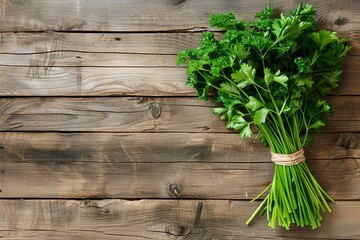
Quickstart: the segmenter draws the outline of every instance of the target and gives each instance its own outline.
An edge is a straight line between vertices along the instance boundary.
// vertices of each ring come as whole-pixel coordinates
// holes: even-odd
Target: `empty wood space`
[[[253,138],[240,140],[237,133],[226,129],[224,122],[210,111],[216,104],[211,99],[207,102],[200,101],[192,88],[185,85],[186,67],[176,67],[177,51],[197,47],[203,31],[209,30],[208,19],[212,13],[233,11],[236,16],[251,20],[256,12],[268,5],[268,0],[222,1],[180,0],[106,0],[102,1],[86,0],[30,0],[0,0],[0,239],[85,239],[241,239],[360,239],[360,2],[351,0],[309,1],[317,11],[318,26],[338,32],[339,36],[346,37],[353,50],[344,61],[341,85],[329,98],[335,113],[329,117],[329,123],[319,134],[315,134],[311,147],[306,150],[307,163],[318,181],[337,202],[331,205],[333,212],[324,214],[321,229],[295,228],[288,231],[282,229],[270,230],[265,218],[258,218],[248,227],[244,223],[260,203],[249,201],[267,186],[273,175],[273,167],[268,150],[260,144],[256,134]],[[295,8],[300,1],[271,0],[277,14]]]

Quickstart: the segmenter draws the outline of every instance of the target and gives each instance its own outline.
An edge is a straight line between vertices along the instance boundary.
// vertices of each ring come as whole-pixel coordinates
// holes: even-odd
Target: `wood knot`
[[[207,159],[210,152],[210,150],[209,146],[200,146],[197,148],[197,152],[196,152],[194,157],[195,159],[199,159],[206,160]]]
[[[181,190],[179,186],[176,184],[172,184],[174,183],[170,184],[169,185],[167,189],[167,192],[170,197],[179,197],[180,193],[181,195]]]
[[[347,149],[359,149],[360,147],[360,134],[352,133],[342,133],[339,137],[336,143],[338,145],[343,147]]]
[[[151,114],[153,118],[157,118],[160,117],[160,116],[162,112],[162,110],[161,105],[155,102],[149,104],[149,108],[150,114]]]
[[[165,227],[165,232],[170,235],[175,236],[186,236],[190,234],[191,234],[191,227],[185,225],[175,224],[170,224],[166,226]]]
[[[348,19],[344,17],[340,17],[339,15],[338,19],[335,20],[334,24],[338,26],[341,26],[347,23],[348,21]]]

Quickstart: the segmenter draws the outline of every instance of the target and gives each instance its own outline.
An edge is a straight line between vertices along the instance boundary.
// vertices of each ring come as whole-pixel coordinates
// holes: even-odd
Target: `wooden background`
[[[197,46],[202,31],[208,29],[207,21],[211,13],[232,11],[250,21],[255,13],[267,5],[268,0],[220,1],[188,0],[54,0],[0,0],[0,239],[105,239],[360,239],[360,12],[360,1],[340,0],[308,1],[315,6],[320,27],[334,30],[348,39],[353,48],[344,65],[343,81],[340,88],[329,98],[335,109],[327,127],[315,137],[313,145],[306,153],[309,165],[319,181],[336,200],[331,214],[325,214],[321,229],[270,230],[264,219],[256,219],[250,227],[244,224],[258,204],[248,202],[271,181],[273,168],[268,151],[252,138],[240,141],[236,133],[226,130],[223,122],[210,112],[214,102],[201,102],[195,95],[194,90],[184,85],[186,77],[185,68],[175,68],[175,61],[179,50]],[[277,12],[295,8],[299,1],[271,0]]]

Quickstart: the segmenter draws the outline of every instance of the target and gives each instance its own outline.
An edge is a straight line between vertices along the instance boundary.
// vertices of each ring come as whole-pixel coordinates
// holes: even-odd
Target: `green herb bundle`
[[[338,86],[341,72],[341,62],[351,47],[344,45],[345,40],[338,37],[335,32],[316,29],[316,22],[313,17],[315,13],[313,6],[300,4],[297,9],[288,15],[281,14],[279,18],[273,18],[273,8],[269,6],[255,15],[257,20],[250,22],[236,19],[233,13],[212,15],[209,22],[211,26],[224,31],[219,40],[212,31],[204,32],[199,47],[195,49],[189,49],[179,52],[177,65],[187,64],[187,84],[194,87],[201,100],[207,100],[210,92],[214,92],[215,100],[222,105],[212,110],[222,119],[226,121],[226,127],[238,131],[241,138],[252,136],[252,126],[256,127],[259,138],[264,145],[269,147],[272,153],[287,155],[297,153],[308,146],[311,140],[309,133],[326,125],[325,115],[332,111],[330,104],[322,98]],[[263,194],[268,193],[260,205],[247,222],[248,225],[256,215],[266,215],[271,228],[275,228],[276,224],[289,229],[292,222],[301,227],[308,225],[314,228],[320,227],[321,211],[331,211],[326,200],[334,201],[321,187],[310,172],[305,162],[288,165],[276,164],[272,183],[253,200],[260,198]]]

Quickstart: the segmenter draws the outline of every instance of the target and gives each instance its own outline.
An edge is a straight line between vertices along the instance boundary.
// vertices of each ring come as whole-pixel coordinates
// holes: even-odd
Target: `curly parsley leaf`
[[[245,24],[244,24],[242,19],[238,20],[237,20],[235,16],[232,12],[228,12],[230,13],[224,14],[220,13],[215,15],[213,13],[210,17],[209,24],[211,27],[216,27],[222,30],[241,30],[245,28]]]

